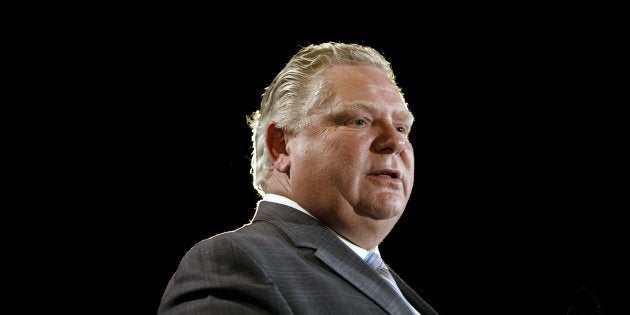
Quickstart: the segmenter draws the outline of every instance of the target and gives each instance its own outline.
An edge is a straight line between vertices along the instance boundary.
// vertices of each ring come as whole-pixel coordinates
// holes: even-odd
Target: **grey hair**
[[[381,69],[395,84],[395,77],[390,64],[381,53],[370,47],[354,44],[328,42],[301,48],[277,75],[263,93],[260,108],[247,117],[248,124],[252,131],[252,137],[253,147],[250,172],[253,177],[253,186],[262,197],[267,189],[266,183],[268,175],[273,168],[273,163],[267,150],[266,143],[266,129],[270,123],[275,122],[277,127],[283,129],[290,134],[298,134],[309,122],[309,110],[315,106],[322,104],[332,96],[332,91],[320,74],[325,69],[337,64],[366,65],[372,65]]]

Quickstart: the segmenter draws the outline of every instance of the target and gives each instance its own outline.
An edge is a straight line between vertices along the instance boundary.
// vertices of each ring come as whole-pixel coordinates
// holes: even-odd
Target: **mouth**
[[[379,170],[371,173],[368,175],[375,176],[381,176],[388,177],[392,179],[399,179],[401,175],[399,171],[393,170],[386,169],[382,170]]]

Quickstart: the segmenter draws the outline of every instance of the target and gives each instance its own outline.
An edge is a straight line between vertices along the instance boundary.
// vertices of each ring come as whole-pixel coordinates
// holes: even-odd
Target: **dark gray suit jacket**
[[[410,314],[404,303],[386,282],[330,230],[311,217],[287,206],[262,200],[252,222],[234,231],[223,233],[200,242],[187,252],[167,286],[158,309],[158,314],[361,314]],[[410,303],[424,315],[432,315],[438,313],[392,271],[398,285]]]

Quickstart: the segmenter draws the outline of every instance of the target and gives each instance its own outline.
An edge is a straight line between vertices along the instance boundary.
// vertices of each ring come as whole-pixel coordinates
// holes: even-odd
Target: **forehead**
[[[367,104],[374,108],[388,108],[397,111],[408,111],[406,103],[401,92],[394,82],[381,70],[378,67],[369,65],[336,65],[325,70],[322,74],[330,92],[328,105],[333,107],[344,106],[348,104]]]
[[[334,92],[343,96],[357,94],[369,96],[383,96],[402,99],[399,89],[395,84],[382,70],[375,66],[369,65],[334,65],[321,72],[325,79],[331,85]]]

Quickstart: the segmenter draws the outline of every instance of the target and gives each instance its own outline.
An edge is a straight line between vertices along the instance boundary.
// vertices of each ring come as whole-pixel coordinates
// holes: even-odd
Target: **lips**
[[[375,171],[370,173],[369,175],[374,176],[388,176],[393,179],[399,179],[401,175],[400,176],[400,172],[396,170],[387,169],[383,169],[381,170]]]

